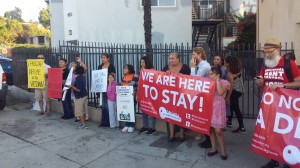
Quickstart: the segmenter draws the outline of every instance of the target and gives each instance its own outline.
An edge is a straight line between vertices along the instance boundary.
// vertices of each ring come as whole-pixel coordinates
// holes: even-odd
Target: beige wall
[[[267,38],[276,38],[283,43],[287,42],[289,44],[293,41],[296,56],[299,64],[300,56],[300,8],[299,10],[300,4],[300,0],[257,0],[258,8],[258,17],[257,21],[258,25],[257,34],[257,39],[259,43],[263,44]],[[290,45],[287,46],[290,48]]]

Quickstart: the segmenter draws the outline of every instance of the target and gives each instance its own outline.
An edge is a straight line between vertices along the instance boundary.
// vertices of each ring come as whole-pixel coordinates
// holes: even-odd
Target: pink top
[[[108,100],[113,101],[111,102],[116,102],[116,93],[115,95],[116,91],[116,86],[118,85],[116,81],[115,80],[112,84],[108,84],[107,89],[107,96]]]
[[[225,128],[226,126],[226,104],[225,99],[226,93],[223,95],[219,95],[217,91],[217,86],[216,89],[214,96],[213,107],[211,122],[211,127],[216,128]],[[220,83],[222,87],[227,85],[227,89],[228,91],[230,87],[230,83],[226,80],[222,80],[221,78]]]

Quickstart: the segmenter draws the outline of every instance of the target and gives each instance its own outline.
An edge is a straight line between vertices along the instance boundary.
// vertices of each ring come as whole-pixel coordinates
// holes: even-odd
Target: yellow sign
[[[45,88],[45,84],[44,67],[44,60],[38,59],[27,59],[27,63],[28,81],[28,88]]]

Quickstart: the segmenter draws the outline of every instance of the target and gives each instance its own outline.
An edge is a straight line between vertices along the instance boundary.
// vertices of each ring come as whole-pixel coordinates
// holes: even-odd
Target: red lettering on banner
[[[187,75],[177,74],[173,74],[151,70],[144,70],[141,71],[140,76],[142,76],[139,81],[138,91],[139,102],[142,112],[155,117],[187,128],[202,133],[209,134],[212,106],[215,88],[215,82],[209,78],[195,77]]]
[[[275,91],[271,91],[269,87],[265,87],[261,105],[256,123],[256,126],[252,140],[251,149],[255,152],[259,154],[273,159],[283,163],[291,165],[294,167],[300,167],[300,152],[299,148],[300,140],[300,104],[299,91],[284,89],[278,89]]]

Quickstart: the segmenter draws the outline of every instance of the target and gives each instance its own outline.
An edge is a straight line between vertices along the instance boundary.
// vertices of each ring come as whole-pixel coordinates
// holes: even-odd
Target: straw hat
[[[266,49],[271,48],[281,48],[282,47],[280,43],[277,39],[271,38],[272,39],[267,39],[265,42],[264,46],[262,48]]]

